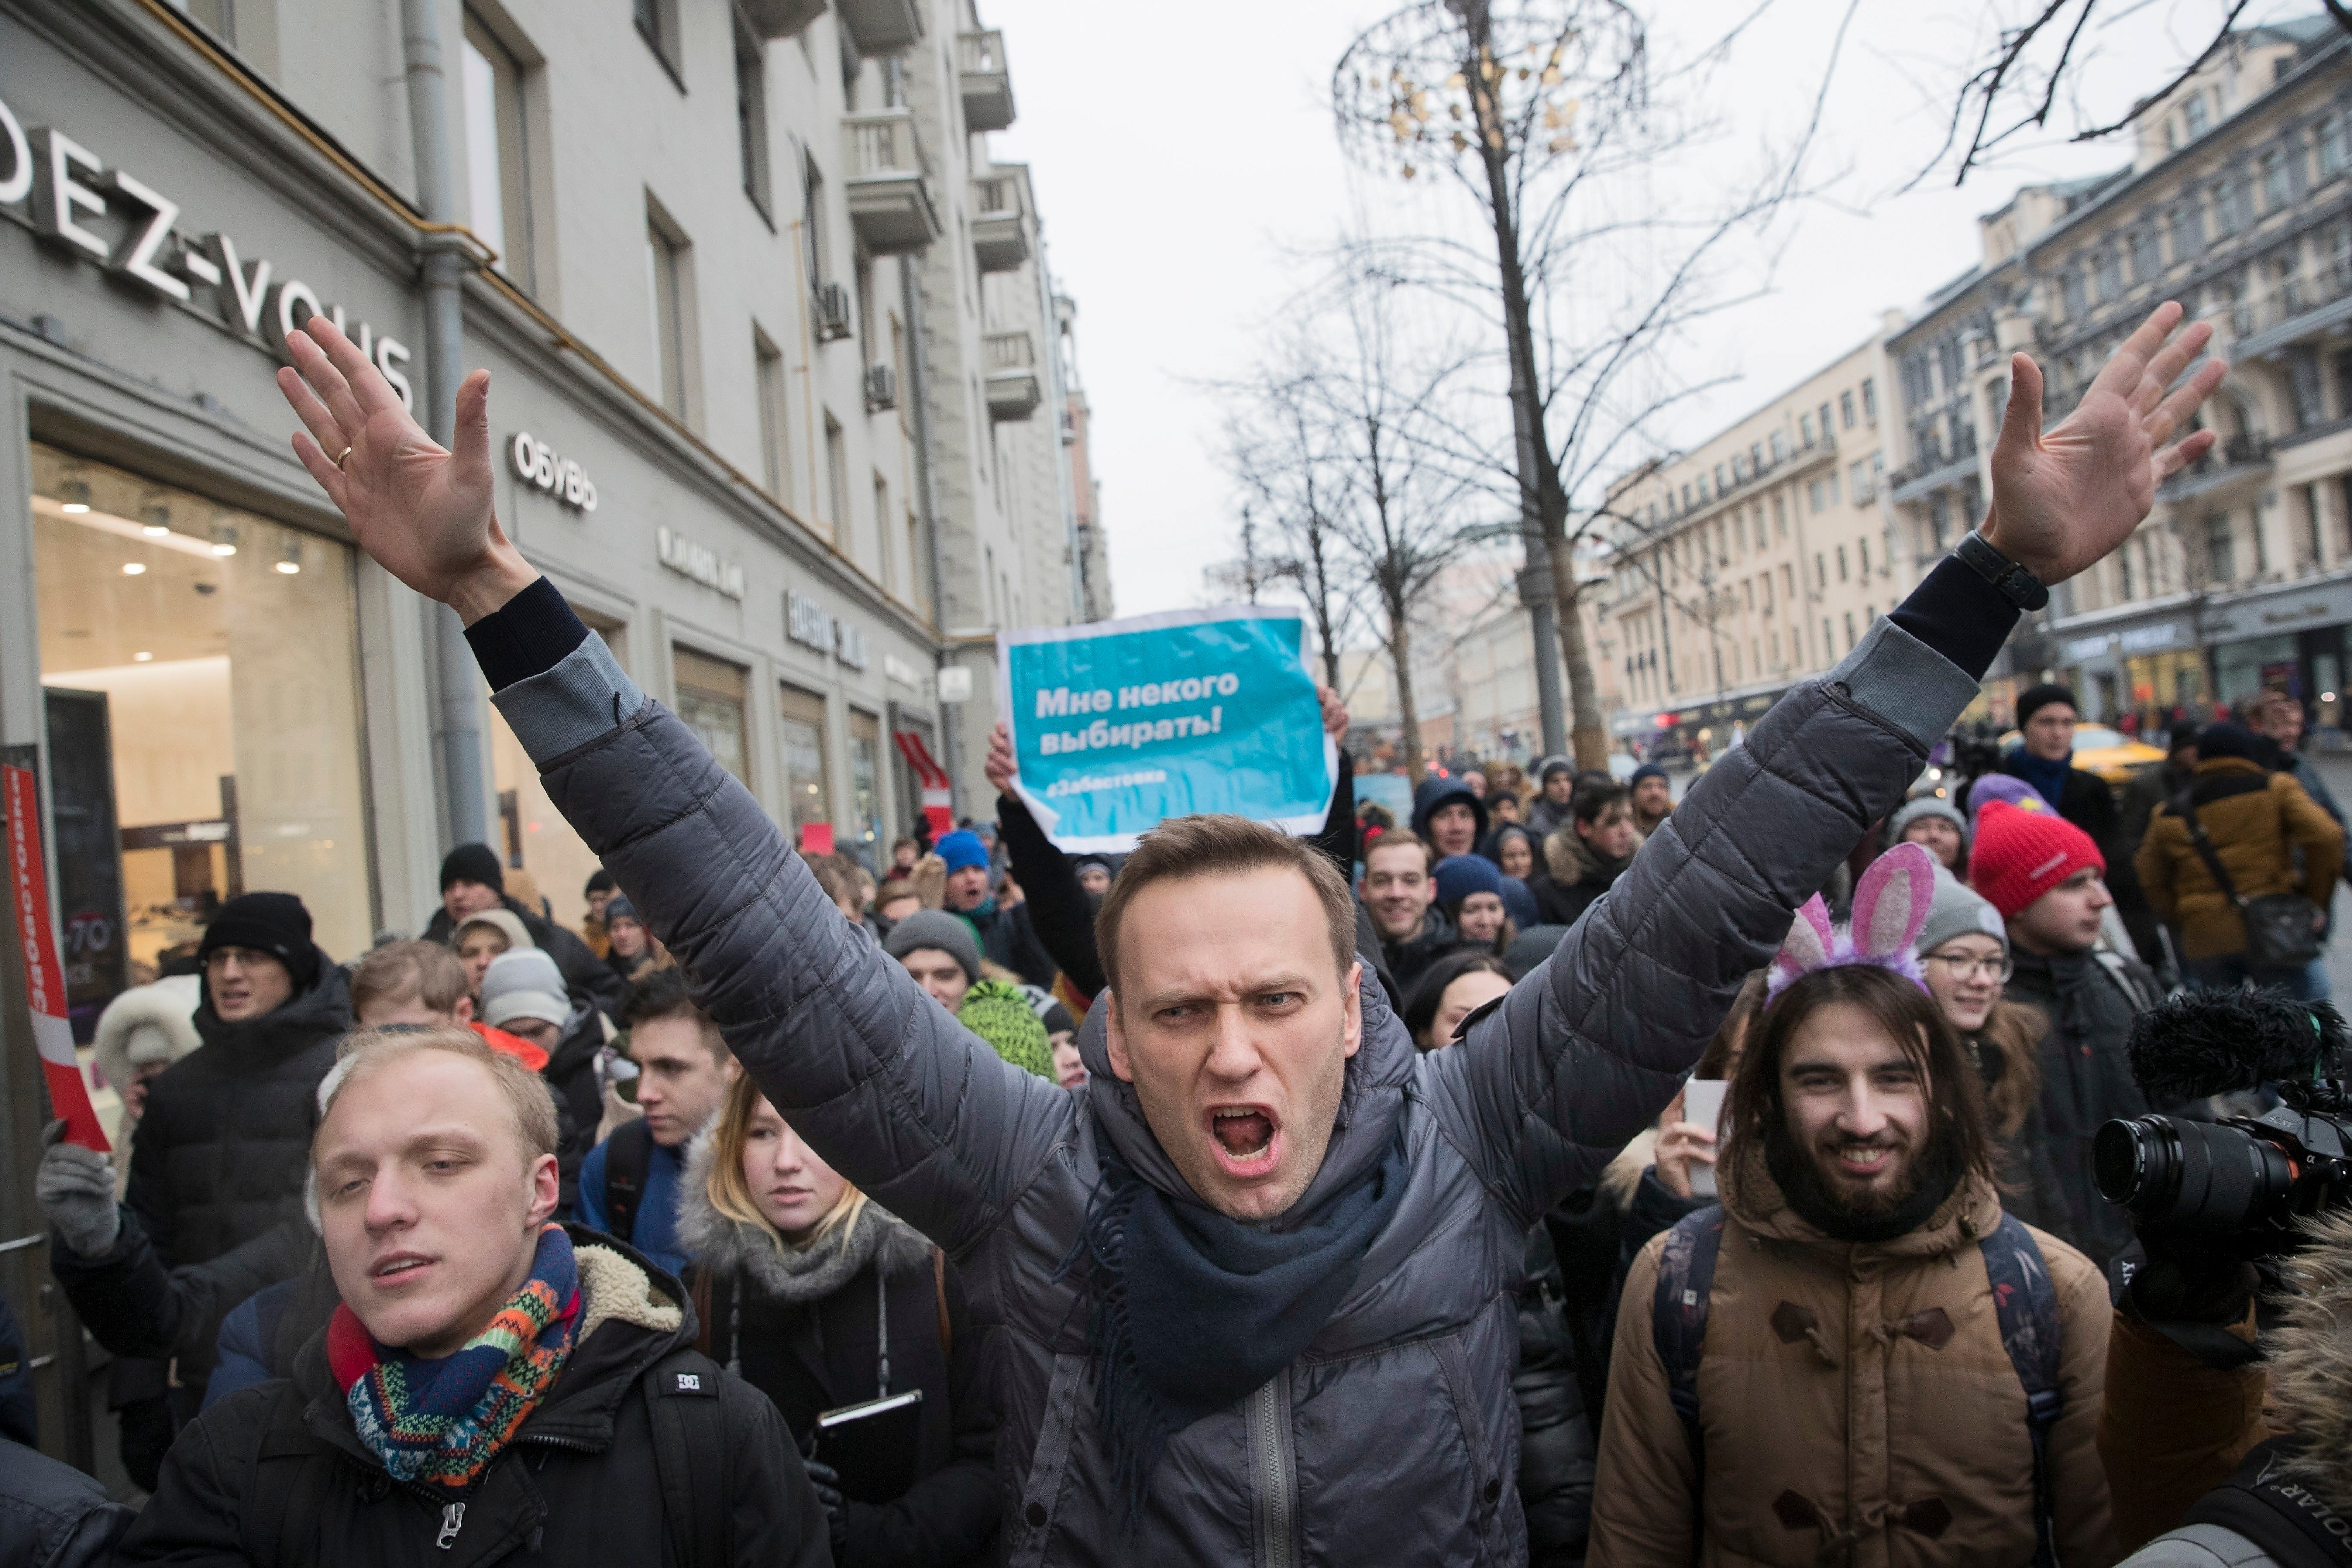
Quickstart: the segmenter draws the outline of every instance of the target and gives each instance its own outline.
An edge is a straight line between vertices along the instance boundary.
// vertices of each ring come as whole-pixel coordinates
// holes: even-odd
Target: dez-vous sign
[[[342,307],[323,307],[314,289],[298,279],[273,279],[273,264],[266,258],[246,259],[229,235],[216,231],[194,239],[175,227],[182,207],[122,168],[107,168],[99,156],[53,127],[25,128],[5,102],[0,102],[0,134],[9,160],[0,179],[0,205],[13,205],[29,195],[36,233],[59,249],[83,256],[158,299],[200,310],[198,290],[209,295],[216,324],[282,358],[283,337],[318,314],[349,332]],[[414,406],[412,387],[400,367],[411,359],[410,349],[362,322],[353,336],[407,405]],[[119,215],[127,222],[123,233],[111,240],[87,224]]]

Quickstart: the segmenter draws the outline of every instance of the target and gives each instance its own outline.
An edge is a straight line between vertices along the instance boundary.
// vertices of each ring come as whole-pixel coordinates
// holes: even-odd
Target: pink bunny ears
[[[1913,947],[1927,919],[1935,892],[1935,862],[1924,847],[1906,841],[1882,856],[1865,871],[1857,888],[1849,931],[1842,935],[1832,928],[1822,898],[1815,894],[1798,910],[1790,931],[1772,963],[1768,984],[1767,1005],[1799,977],[1819,969],[1849,964],[1868,964],[1887,969],[1927,989]]]

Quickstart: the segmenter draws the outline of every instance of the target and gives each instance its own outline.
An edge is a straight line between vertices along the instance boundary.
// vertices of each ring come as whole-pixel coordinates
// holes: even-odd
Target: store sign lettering
[[[510,466],[517,478],[546,492],[563,504],[585,514],[595,511],[597,504],[597,490],[575,460],[559,458],[551,447],[525,432],[518,432],[509,445]]]
[[[662,565],[732,598],[741,600],[746,591],[746,575],[741,564],[721,561],[712,551],[678,534],[666,525],[656,529],[657,557]]]
[[[2177,628],[2174,623],[2168,622],[2155,626],[2130,629],[2121,633],[2117,639],[2120,650],[2126,655],[2148,652],[2171,647],[2175,643]]]
[[[2078,661],[2092,659],[2102,656],[2108,650],[2109,639],[2105,634],[2070,641],[2066,646],[2067,658]]]
[[[108,169],[99,156],[54,127],[25,128],[5,101],[0,101],[0,141],[5,141],[9,163],[0,180],[0,205],[15,205],[29,197],[36,233],[55,247],[84,257],[156,298],[197,309],[199,289],[208,294],[218,326],[281,357],[283,338],[315,315],[325,315],[350,334],[342,306],[325,307],[311,286],[295,278],[274,280],[272,261],[241,257],[233,237],[216,231],[194,239],[175,227],[183,208],[123,168]],[[413,356],[405,345],[362,322],[352,337],[410,407],[414,392],[402,368]],[[126,232],[112,240],[88,223],[119,215],[126,220]]]
[[[864,630],[830,614],[817,599],[788,590],[786,595],[786,631],[789,638],[824,653],[828,653],[849,668],[863,670],[868,666],[869,655]]]

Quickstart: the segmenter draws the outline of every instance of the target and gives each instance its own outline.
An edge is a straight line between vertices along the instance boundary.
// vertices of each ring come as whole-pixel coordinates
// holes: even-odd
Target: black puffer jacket
[[[1409,1000],[1422,975],[1442,957],[1454,949],[1460,940],[1456,930],[1440,909],[1433,905],[1425,913],[1423,923],[1418,933],[1400,941],[1381,940],[1380,950],[1388,975],[1401,994]]]
[[[1799,685],[1713,769],[1549,960],[1476,1019],[1462,1045],[1422,1057],[1375,987],[1361,994],[1362,1046],[1347,1062],[1338,1125],[1296,1212],[1306,1214],[1369,1176],[1402,1140],[1410,1168],[1396,1216],[1365,1255],[1359,1277],[1299,1356],[1252,1395],[1171,1437],[1139,1524],[1128,1530],[1097,1420],[1081,1282],[1055,1273],[1080,1229],[1110,1151],[1165,1194],[1190,1194],[1129,1085],[1112,1074],[1095,1010],[1078,1041],[1093,1081],[1080,1096],[1012,1067],[950,1017],[836,910],[772,821],[678,720],[647,699],[549,591],[535,590],[470,635],[501,669],[496,700],[566,817],[681,961],[737,1057],[830,1165],[937,1243],[962,1268],[1004,1415],[997,1450],[1007,1563],[1024,1567],[1140,1562],[1521,1563],[1528,1535],[1517,1498],[1520,1419],[1506,1392],[1517,1363],[1517,1295],[1529,1227],[1658,1114],[1719,1023],[1742,980],[1782,942],[1792,910],[1901,797],[1937,738],[1978,692],[1978,679],[1885,618],[1830,679]],[[1964,568],[1936,576],[1978,622],[1999,617]],[[524,617],[543,613],[555,625],[541,640]]]
[[[11,1438],[0,1437],[0,1562],[20,1568],[101,1568],[113,1561],[113,1548],[135,1518],[130,1510],[110,1500],[104,1489],[92,1478]]]
[[[224,1024],[207,998],[194,1016],[204,1045],[152,1081],[132,1146],[126,1201],[167,1268],[205,1262],[302,1214],[301,1197],[316,1116],[315,1092],[352,1021],[346,977],[322,951],[313,984],[260,1019]]]
[[[2126,1047],[2136,1015],[2162,994],[2150,972],[2130,960],[2091,953],[2040,955],[2016,951],[2013,976],[2005,988],[2006,999],[2036,1006],[2050,1022],[2041,1047],[2041,1118],[2055,1197],[2063,1209],[2037,1221],[2088,1256],[2104,1272],[2134,1237],[2127,1214],[2100,1194],[2093,1176],[2092,1144],[2096,1131],[2106,1120],[2144,1115],[2153,1109],[2133,1077]]]
[[[996,1417],[981,1385],[982,1353],[957,1275],[918,1232],[869,1202],[856,1221],[872,1258],[839,1286],[813,1302],[787,1299],[794,1285],[768,1235],[719,1215],[708,1199],[710,1140],[698,1140],[681,1189],[678,1241],[694,1258],[688,1282],[706,1330],[703,1351],[772,1399],[794,1437],[806,1444],[821,1413],[914,1388],[922,1392],[921,1427],[913,1487],[895,1500],[878,1505],[850,1501],[836,1536],[836,1557],[847,1568],[961,1568],[992,1561],[1001,1500],[993,1478]],[[887,1355],[877,1335],[877,1318],[887,1310]],[[887,1307],[877,1300],[877,1282],[887,1279]]]
[[[1565,1289],[1548,1227],[1539,1224],[1529,1233],[1525,1276],[1518,1296],[1519,1360],[1512,1386],[1522,1426],[1517,1489],[1528,1526],[1529,1563],[1535,1568],[1574,1568],[1583,1561],[1590,1527],[1597,1448],[1595,1425],[1586,1408],[1580,1384],[1576,1352],[1563,1310]]]
[[[306,1219],[298,1215],[211,1259],[173,1268],[167,1268],[135,1213],[124,1212],[116,1245],[104,1254],[86,1258],[65,1247],[51,1247],[50,1269],[83,1323],[102,1346],[117,1356],[177,1362],[182,1383],[202,1384],[213,1369],[221,1321],[236,1307],[259,1290],[305,1271],[317,1249],[317,1237]]]
[[[698,1355],[684,1369],[696,1386],[646,1376],[664,1359],[691,1347],[697,1326],[678,1283],[609,1237],[573,1228],[582,1273],[582,1336],[557,1380],[459,1507],[391,1479],[354,1430],[348,1403],[328,1365],[322,1331],[301,1350],[292,1377],[232,1394],[184,1430],[115,1562],[230,1568],[476,1568],[519,1563],[671,1564],[653,1407],[656,1399],[717,1401],[723,1473],[694,1476],[696,1503],[726,1510],[729,1564],[818,1568],[829,1563],[824,1515],[772,1404]],[[315,1525],[306,1540],[286,1541],[296,1509],[266,1507],[262,1463],[294,1468],[279,1497],[299,1493]]]
[[[502,894],[503,907],[521,919],[534,943],[552,957],[571,991],[586,993],[607,1013],[617,1017],[627,1002],[631,986],[615,964],[599,958],[576,933],[550,921],[510,896]],[[457,925],[445,909],[436,910],[424,932],[423,940],[446,945]]]

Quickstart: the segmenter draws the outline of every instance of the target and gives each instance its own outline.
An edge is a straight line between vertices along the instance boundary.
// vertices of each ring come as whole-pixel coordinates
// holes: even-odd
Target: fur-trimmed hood
[[[2294,1289],[2284,1301],[2284,1321],[2271,1334],[2268,1393],[2273,1418],[2301,1439],[2294,1454],[2282,1466],[2340,1514],[2352,1514],[2352,1212],[2339,1209],[2306,1223],[2307,1243],[2287,1267]]]
[[[839,1263],[812,1258],[804,1251],[786,1252],[765,1229],[739,1222],[719,1213],[710,1202],[709,1179],[715,1153],[715,1129],[706,1129],[692,1141],[678,1197],[677,1245],[699,1266],[745,1279],[762,1294],[796,1300],[831,1293],[828,1289],[810,1289],[817,1276],[845,1283],[871,1261],[886,1278],[931,1268],[931,1242],[868,1197],[850,1228],[834,1230],[818,1246],[827,1254],[841,1254]]]
[[[1599,861],[1576,830],[1573,819],[1567,819],[1542,839],[1542,863],[1555,884],[1564,889],[1582,883],[1588,876],[1597,876],[1601,869]],[[1635,854],[1645,839],[1637,837]],[[1631,855],[1622,865],[1631,865]]]
[[[139,1066],[157,1062],[173,1064],[202,1045],[193,1016],[204,999],[201,976],[169,976],[118,994],[100,1014],[94,1036],[96,1065],[108,1084],[120,1090],[131,1083]]]

